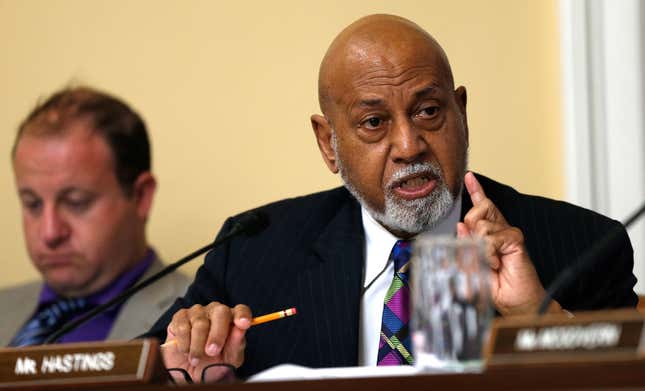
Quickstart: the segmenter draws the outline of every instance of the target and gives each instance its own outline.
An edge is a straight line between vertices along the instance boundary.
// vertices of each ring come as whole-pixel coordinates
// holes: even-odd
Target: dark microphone
[[[619,239],[625,229],[631,225],[640,217],[645,213],[645,202],[639,209],[632,213],[632,215],[626,219],[624,223],[611,229],[603,238],[597,241],[579,257],[578,262],[566,268],[550,285],[546,291],[546,295],[539,308],[538,313],[541,315],[545,313],[554,295],[567,286],[577,277],[589,268],[593,266],[598,262],[610,256],[614,251],[618,250]]]
[[[177,261],[169,265],[157,273],[124,291],[120,294],[109,301],[96,307],[74,320],[66,323],[58,330],[46,339],[43,344],[55,343],[61,337],[97,315],[115,305],[122,303],[141,290],[174,271],[182,265],[215,247],[230,240],[238,235],[243,234],[250,236],[255,234],[261,231],[268,226],[269,222],[266,214],[256,209],[244,213],[236,218],[231,229],[224,235],[217,239],[212,243],[205,246],[191,253]]]

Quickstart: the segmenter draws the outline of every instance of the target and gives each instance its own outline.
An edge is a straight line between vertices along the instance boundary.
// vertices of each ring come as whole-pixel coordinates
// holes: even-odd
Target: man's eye
[[[438,112],[440,107],[436,106],[430,106],[424,108],[420,111],[419,116],[426,118],[430,118],[435,116]]]
[[[384,121],[380,118],[376,117],[370,117],[362,123],[363,127],[367,128],[368,129],[376,129],[380,127]]]
[[[77,200],[72,199],[65,201],[65,203],[69,208],[70,209],[75,212],[82,212],[88,209],[91,204],[91,200],[87,199],[81,199]]]
[[[28,211],[32,213],[35,213],[39,211],[43,203],[39,200],[26,200],[22,202],[24,208]]]

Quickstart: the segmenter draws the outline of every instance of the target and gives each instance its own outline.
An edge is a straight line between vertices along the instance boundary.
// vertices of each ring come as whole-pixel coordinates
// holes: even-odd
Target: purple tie
[[[399,240],[394,246],[389,258],[394,261],[394,277],[385,297],[384,304],[378,354],[377,365],[408,365],[413,363],[413,358],[411,350],[411,341],[409,329],[410,308],[409,275],[409,262],[411,254],[411,241]]]

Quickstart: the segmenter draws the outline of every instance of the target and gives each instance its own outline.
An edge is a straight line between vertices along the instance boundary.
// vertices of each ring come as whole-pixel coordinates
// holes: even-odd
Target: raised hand
[[[503,315],[531,314],[536,313],[541,302],[545,296],[545,291],[539,279],[525,247],[523,233],[518,228],[510,226],[501,213],[493,203],[486,195],[473,173],[467,172],[464,181],[474,207],[464,216],[464,222],[457,225],[457,233],[458,237],[474,236],[484,239],[486,243],[486,255],[492,271],[491,289],[493,301],[498,311]],[[549,309],[551,311],[560,311],[561,307],[554,300]]]

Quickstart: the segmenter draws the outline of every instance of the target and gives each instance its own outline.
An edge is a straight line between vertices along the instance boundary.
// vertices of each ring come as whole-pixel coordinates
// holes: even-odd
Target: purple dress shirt
[[[156,258],[156,253],[150,248],[143,259],[132,268],[121,275],[104,289],[100,291],[90,295],[85,298],[92,308],[107,302],[115,297],[136,283],[150,266]],[[121,304],[110,309],[96,316],[62,337],[59,342],[63,343],[68,342],[94,341],[105,340],[113,326],[123,304]],[[59,296],[45,283],[41,291],[35,313],[36,313],[46,305],[59,299]]]

